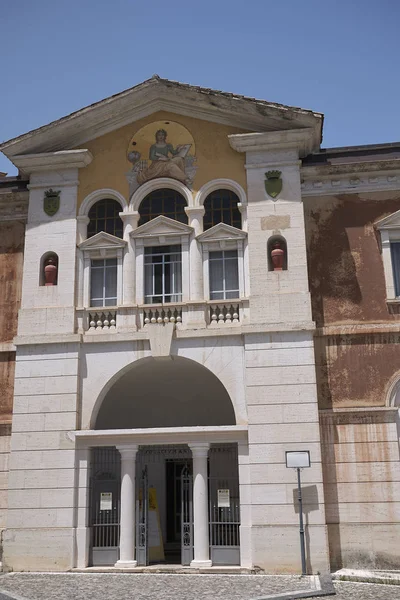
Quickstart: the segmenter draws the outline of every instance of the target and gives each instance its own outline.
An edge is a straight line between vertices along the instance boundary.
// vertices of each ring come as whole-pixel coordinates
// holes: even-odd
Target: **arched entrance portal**
[[[116,381],[104,398],[95,421],[94,429],[130,429],[164,427],[211,426],[236,425],[235,416],[231,400],[225,388],[218,378],[209,370],[196,362],[182,357],[154,358],[149,357],[138,361]]]
[[[113,565],[124,567],[161,563],[190,565],[194,567],[227,564],[240,564],[239,526],[240,520],[237,443],[243,440],[244,427],[236,425],[235,413],[230,397],[220,380],[204,366],[183,357],[151,358],[138,360],[118,376],[108,388],[93,419],[92,439],[100,440],[99,447],[91,447],[91,544],[90,553],[92,565]]]

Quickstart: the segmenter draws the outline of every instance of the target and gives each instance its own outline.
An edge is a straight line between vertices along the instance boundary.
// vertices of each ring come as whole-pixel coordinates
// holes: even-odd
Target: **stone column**
[[[194,230],[194,236],[190,243],[190,301],[204,301],[203,273],[202,254],[201,246],[195,238],[198,235],[203,232],[203,218],[205,210],[203,206],[199,207],[186,207],[185,211],[188,216],[188,223]]]
[[[123,305],[131,305],[135,304],[135,266],[134,243],[130,235],[131,232],[137,228],[138,223],[140,216],[136,210],[131,212],[123,213],[124,212],[119,213],[124,225],[123,238],[127,243],[125,254],[123,260]]]
[[[121,513],[120,518],[120,556],[115,566],[119,568],[131,568],[137,566],[137,561],[134,559],[135,555],[135,477],[136,455],[138,448],[137,444],[128,446],[121,446],[117,447],[121,455],[121,488],[120,509]]]
[[[192,452],[193,462],[193,507],[194,525],[193,529],[194,533],[194,558],[189,565],[192,567],[211,567],[212,563],[209,556],[209,524],[208,501],[208,484],[207,461],[209,447],[209,443],[200,443],[196,444],[189,444]]]

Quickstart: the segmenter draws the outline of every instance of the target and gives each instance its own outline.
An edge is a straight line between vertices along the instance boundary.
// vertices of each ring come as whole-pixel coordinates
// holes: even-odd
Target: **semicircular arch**
[[[117,191],[110,188],[105,188],[96,190],[86,196],[79,208],[78,216],[88,216],[89,212],[91,208],[97,201],[105,199],[109,199],[116,200],[121,206],[121,211],[126,211],[128,208],[128,203],[123,195]]]
[[[219,378],[206,367],[193,360],[179,356],[173,356],[168,361],[150,357],[142,358],[124,367],[110,379],[99,394],[92,411],[90,428],[98,430],[109,429],[132,429],[166,427],[210,426],[236,425],[235,411],[230,395]]]
[[[233,192],[238,196],[239,202],[243,205],[247,205],[247,198],[245,190],[238,183],[233,180],[229,179],[219,178],[210,181],[203,185],[197,193],[195,199],[195,206],[203,206],[206,199],[212,192],[221,189],[225,189],[229,190]]]
[[[186,201],[187,206],[193,206],[193,195],[190,189],[181,182],[170,178],[156,178],[158,179],[151,180],[145,183],[134,192],[130,200],[130,210],[139,211],[140,204],[144,199],[147,196],[152,192],[161,189],[171,189],[180,193]]]

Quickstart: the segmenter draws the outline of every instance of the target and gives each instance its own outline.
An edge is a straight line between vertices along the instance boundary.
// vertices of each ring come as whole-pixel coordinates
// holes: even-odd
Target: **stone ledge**
[[[344,424],[377,423],[392,423],[396,422],[398,408],[394,407],[355,407],[353,408],[347,408],[327,409],[319,410],[320,421],[327,421],[336,425]]]

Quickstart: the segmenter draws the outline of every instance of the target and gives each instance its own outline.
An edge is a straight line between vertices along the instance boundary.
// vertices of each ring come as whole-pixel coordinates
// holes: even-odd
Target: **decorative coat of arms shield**
[[[46,214],[51,217],[55,215],[59,209],[60,203],[60,196],[61,190],[56,191],[51,188],[45,192],[43,203],[43,209]]]
[[[281,171],[277,170],[272,170],[274,171],[269,171],[265,173],[266,180],[265,181],[265,189],[268,195],[274,200],[276,199],[279,194],[282,190],[282,186],[283,184],[281,176]]]

